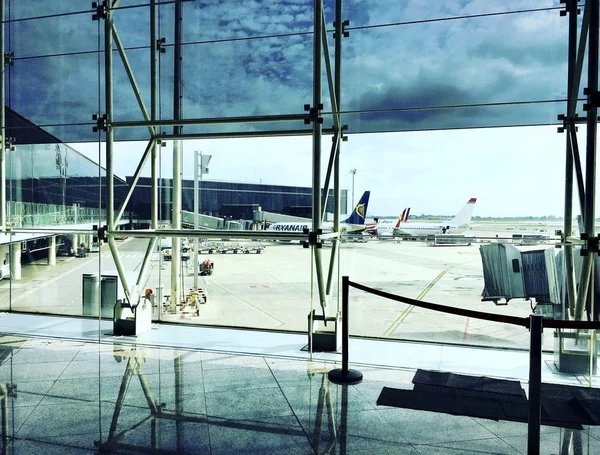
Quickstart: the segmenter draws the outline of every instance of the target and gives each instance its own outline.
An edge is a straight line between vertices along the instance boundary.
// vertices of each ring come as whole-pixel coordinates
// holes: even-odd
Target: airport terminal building
[[[304,187],[248,183],[213,181],[204,179],[199,185],[198,192],[198,201],[199,213],[225,219],[253,221],[256,217],[254,213],[258,211],[271,212],[301,218],[312,218],[312,188]],[[151,217],[151,194],[152,186],[149,178],[140,178],[136,186],[128,207],[135,222],[149,224]],[[173,188],[172,179],[160,179],[159,184],[159,219],[166,221],[170,220],[172,203],[172,194]],[[194,213],[194,182],[190,180],[182,180],[182,210]],[[347,190],[343,189],[341,193],[341,213],[347,213]],[[329,192],[326,211],[331,214],[334,210],[333,191]],[[126,181],[130,183],[133,177],[127,177]]]
[[[600,291],[595,187],[599,83],[600,1],[383,2],[349,0],[209,2],[198,0],[102,0],[97,2],[0,0],[2,70],[0,79],[0,253],[0,450],[4,453],[333,454],[600,453],[598,346]],[[565,221],[552,240],[538,245],[515,243],[520,225],[500,228],[492,222],[468,227],[468,240],[379,238],[364,233],[369,214],[436,213],[470,198],[484,216],[503,206],[528,214],[554,210]],[[212,155],[222,178],[196,178],[199,164],[191,149]],[[355,190],[373,197],[355,205]],[[582,214],[580,232],[573,232],[572,220]],[[287,229],[268,229],[279,218]]]

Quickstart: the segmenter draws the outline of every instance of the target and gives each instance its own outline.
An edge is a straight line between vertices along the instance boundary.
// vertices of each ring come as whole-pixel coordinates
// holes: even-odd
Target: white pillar
[[[50,237],[49,237],[48,258],[48,265],[52,266],[56,265],[56,236],[52,236]]]
[[[79,235],[77,234],[72,234],[72,247],[75,254],[79,245]]]
[[[93,236],[94,238],[93,234],[89,234],[88,237],[87,245],[88,249],[92,249],[91,248],[93,241]]]
[[[13,242],[12,245],[11,269],[11,278],[14,280],[21,280],[21,250],[22,246],[21,242]]]

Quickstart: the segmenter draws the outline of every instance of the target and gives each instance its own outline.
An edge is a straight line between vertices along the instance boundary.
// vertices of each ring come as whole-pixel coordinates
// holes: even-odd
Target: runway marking
[[[409,305],[384,334],[383,337],[389,337],[406,318],[414,308],[414,305]],[[423,291],[416,297],[416,300],[421,300],[438,281],[450,270],[460,264],[455,264],[449,266],[445,269],[427,285]]]

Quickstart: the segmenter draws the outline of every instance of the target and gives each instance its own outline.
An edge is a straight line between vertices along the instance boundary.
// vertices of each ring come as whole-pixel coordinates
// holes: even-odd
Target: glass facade
[[[419,301],[525,319],[534,312],[555,320],[597,320],[596,298],[592,260],[572,260],[576,246],[597,253],[579,234],[595,232],[595,121],[585,122],[597,94],[587,70],[597,64],[588,51],[569,48],[569,36],[578,36],[587,22],[581,14],[570,23],[559,0],[439,2],[372,0],[265,2],[257,0],[235,2],[119,0],[92,8],[67,1],[0,0],[4,7],[4,122],[6,150],[1,159],[3,181],[0,242],[1,310],[76,316],[114,321],[132,331],[130,321],[162,322],[303,333],[310,351],[339,342],[343,276],[372,289],[403,296],[405,301],[389,300],[352,288],[349,333],[358,338],[434,343],[521,351],[529,347],[530,334],[521,327],[420,308]],[[595,380],[596,332],[580,332],[544,330],[544,350],[555,355],[557,372],[574,362],[581,382]],[[515,260],[486,268],[486,248],[497,248],[496,255]],[[541,281],[559,297],[546,298],[531,290]],[[586,2],[578,2],[582,13],[592,14]],[[502,292],[490,296],[491,279]],[[150,316],[135,316],[148,303]],[[32,288],[44,295],[34,300]]]

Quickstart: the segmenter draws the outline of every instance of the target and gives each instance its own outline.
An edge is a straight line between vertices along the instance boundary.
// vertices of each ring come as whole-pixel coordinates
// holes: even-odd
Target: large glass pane
[[[31,18],[47,16],[59,16],[54,18],[60,21],[60,15],[72,15],[75,13],[90,17],[92,12],[91,3],[83,2],[75,2],[68,0],[58,0],[51,2],[45,2],[43,5],[37,2],[27,2],[15,0],[8,0],[9,10],[8,14],[10,20],[21,20]]]
[[[17,145],[8,153],[6,165],[8,206],[8,220],[13,230],[3,254],[10,262],[10,306],[12,310],[74,315],[99,316],[86,306],[92,305],[97,296],[92,292],[85,293],[83,276],[98,271],[98,254],[100,249],[93,226],[104,225],[105,212],[99,208],[101,200],[100,188],[105,185],[105,176],[96,162],[80,153],[74,148],[61,143],[36,145]]]
[[[191,100],[186,105],[185,116],[190,118],[197,117],[214,117],[248,115],[270,115],[294,113],[302,113],[304,104],[310,104],[312,99],[312,36],[295,35],[283,37],[185,46],[183,53],[184,95]]]
[[[491,129],[352,135],[344,147],[343,168],[356,170],[355,176],[345,172],[343,182],[348,187],[356,179],[356,193],[370,189],[372,196],[367,215],[372,237],[365,243],[346,243],[342,249],[341,273],[362,284],[410,298],[463,308],[527,318],[535,304],[522,298],[510,299],[508,305],[498,306],[481,293],[485,287],[481,249],[490,244],[508,244],[526,252],[532,250],[548,251],[555,257],[556,229],[563,229],[564,197],[564,135],[558,135],[553,127]],[[366,336],[527,348],[529,333],[516,327],[446,315],[352,290],[352,333]],[[552,334],[549,330],[545,335],[547,348],[552,349]],[[371,160],[364,161],[366,150],[371,150]],[[535,172],[543,162],[544,173]],[[404,217],[410,208],[408,219]]]
[[[92,14],[96,13],[96,9],[92,7],[92,2],[76,2],[69,0],[56,0],[51,2],[47,2],[42,5],[36,2],[26,2],[15,0],[8,0],[10,20],[14,21],[49,16],[57,20],[65,16],[82,15],[90,19]],[[131,8],[148,6],[148,0],[123,0],[118,3],[117,11],[124,11]],[[173,0],[161,0],[156,3],[171,3]],[[101,1],[96,4],[101,6],[103,2]]]
[[[209,174],[203,173],[198,190],[199,226],[207,231],[207,236],[202,236],[199,251],[199,285],[206,293],[208,304],[197,307],[191,304],[190,289],[195,289],[193,258],[195,237],[191,234],[182,240],[181,265],[174,271],[172,267],[173,252],[171,237],[162,238],[144,261],[149,239],[131,236],[116,242],[123,270],[130,283],[136,283],[145,262],[146,268],[141,280],[142,289],[152,289],[155,304],[153,318],[176,322],[306,331],[307,299],[308,275],[302,277],[302,264],[309,265],[310,253],[298,243],[237,240],[224,233],[216,238],[209,236],[211,229],[250,230],[248,237],[277,222],[299,225],[312,216],[312,193],[309,174],[301,172],[311,166],[311,137],[288,138],[222,139],[183,142],[179,149],[182,161],[182,228],[194,228],[194,151],[201,151],[204,158],[210,157]],[[151,221],[151,197],[150,160],[143,167],[126,211],[131,217],[123,217],[124,224],[148,229]],[[159,150],[159,222],[162,227],[170,228],[173,202],[172,183],[173,143],[167,142]],[[115,143],[114,154],[114,168],[118,176],[133,186],[135,171],[148,144],[141,142]],[[173,306],[172,282],[175,273],[182,303]],[[294,294],[294,305],[280,304],[291,288]],[[208,259],[215,267],[208,273],[201,268]],[[330,191],[326,211],[333,212],[333,197]],[[345,212],[347,195],[344,189],[341,210]],[[103,273],[113,266],[109,261],[103,261]],[[82,151],[88,149],[82,144],[77,144]],[[328,264],[328,252],[323,263]]]
[[[313,27],[313,2],[309,0],[302,0],[286,5],[282,10],[282,5],[274,3],[266,3],[260,1],[252,0],[238,3],[233,7],[226,7],[222,4],[212,3],[191,2],[184,5],[185,10],[184,33],[186,43],[235,40],[265,36],[297,34],[311,32]]]
[[[548,102],[566,99],[566,89],[567,21],[561,19],[555,10],[508,15],[373,28],[354,30],[344,43],[343,66],[343,111],[379,111],[366,122],[350,127],[355,131],[388,131],[394,129],[429,129],[482,126],[517,125],[546,123],[562,110]],[[472,110],[433,111],[428,108],[469,105],[507,103],[507,106],[486,106]],[[400,113],[388,112],[395,109],[409,109],[409,112]],[[517,105],[522,102],[539,102],[535,104]]]
[[[90,124],[93,115],[99,111],[99,90],[98,57],[94,54],[84,54],[21,60],[10,68],[9,89],[7,96],[10,107],[18,114],[25,117],[34,124],[54,134],[52,125]],[[91,125],[84,128],[76,128],[72,131],[64,128],[56,132],[65,133],[57,138],[64,141],[93,140],[97,133],[92,133]]]
[[[52,16],[36,19],[22,20],[10,22],[6,28],[10,38],[9,42],[10,50],[15,53],[15,59],[75,53],[95,53],[98,45],[98,21],[91,21],[91,12],[87,14],[73,14],[54,17]]]
[[[500,0],[460,2],[420,2],[416,1],[396,2],[392,0],[386,0],[374,2],[365,2],[358,0],[346,0],[344,4],[344,14],[351,22],[350,27],[379,26],[384,24],[459,19],[466,16],[487,15],[498,15],[510,17],[510,13],[517,13],[529,10],[548,10],[553,14],[558,15],[556,10],[560,8],[560,3],[555,0],[518,0],[504,1]]]

